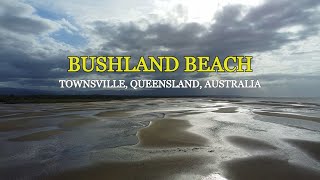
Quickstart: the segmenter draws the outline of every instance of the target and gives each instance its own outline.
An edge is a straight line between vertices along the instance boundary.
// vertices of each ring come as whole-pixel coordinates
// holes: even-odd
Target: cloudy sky
[[[107,0],[98,2],[85,0],[1,0],[0,5],[0,93],[10,93],[13,89],[69,93],[58,89],[58,79],[197,79],[201,80],[212,79],[258,79],[263,87],[258,90],[236,90],[216,89],[196,91],[179,90],[179,94],[209,95],[224,94],[251,96],[291,96],[296,97],[319,96],[320,80],[320,0],[314,0],[202,0],[119,0],[115,1]],[[225,56],[230,55],[253,55],[253,73],[187,73],[179,72],[171,74],[158,73],[148,74],[113,74],[107,73],[99,74],[67,73],[68,65],[67,55],[130,55],[134,57],[153,55],[174,55],[180,57],[191,54],[196,55]],[[173,93],[163,89],[164,93]]]

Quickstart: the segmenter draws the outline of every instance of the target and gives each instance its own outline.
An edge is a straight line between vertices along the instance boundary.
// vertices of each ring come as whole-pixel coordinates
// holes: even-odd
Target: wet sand
[[[310,156],[320,162],[320,142],[312,141],[301,140],[293,139],[286,139],[285,141],[291,144],[292,145],[297,147]]]
[[[320,122],[317,116],[318,111],[313,103],[300,104],[308,109],[307,114],[303,108],[295,108],[300,103],[271,102],[256,101],[251,104],[244,99],[231,100],[227,99],[218,100],[190,98],[186,99],[150,99],[128,100],[104,102],[43,104],[4,106],[4,116],[9,110],[12,116],[0,118],[0,179],[177,179],[258,180],[289,180],[320,179],[320,159],[319,154],[320,124],[312,122]],[[277,119],[273,117],[287,118],[292,124],[281,124],[276,121],[270,123],[262,120],[263,116],[270,116],[263,118]],[[256,111],[258,105],[261,111]],[[312,125],[312,130],[307,128]]]
[[[207,144],[207,140],[199,135],[192,133],[186,130],[192,126],[188,121],[183,120],[169,119],[159,119],[161,120],[156,120],[151,123],[147,128],[142,129],[138,131],[137,135],[139,139],[139,146],[148,147],[174,147],[195,146],[203,146]]]
[[[236,113],[237,111],[237,107],[228,107],[226,108],[220,108],[217,110],[216,110],[212,112],[223,113]]]
[[[96,114],[96,116],[103,117],[126,117],[130,115],[131,114],[127,111],[104,111],[106,112],[101,112]]]
[[[225,177],[229,179],[236,180],[316,180],[320,179],[320,175],[319,171],[314,170],[305,168],[304,167],[291,164],[286,160],[282,160],[271,157],[265,156],[255,156],[257,157],[252,157],[240,159],[229,161],[223,164],[223,168],[225,168]]]
[[[40,117],[34,118],[26,116],[26,118],[22,118],[5,121],[1,121],[0,124],[0,132],[14,131],[18,131],[31,129],[44,127],[46,123],[40,123],[40,121],[44,122],[46,117],[45,115],[44,118]],[[60,117],[66,119],[66,120],[58,124],[57,127],[66,128],[70,128],[80,126],[91,123],[92,123],[98,120],[94,118],[85,117],[77,115],[68,115],[64,116]]]
[[[227,142],[228,141],[234,145],[249,151],[252,150],[264,150],[268,151],[269,150],[273,150],[277,149],[275,146],[271,145],[268,143],[264,141],[257,139],[250,138],[246,137],[236,136],[228,136],[227,138]]]
[[[11,116],[17,114],[17,113],[12,112],[0,111],[0,118],[6,118]],[[19,114],[19,113],[18,112],[18,114]]]
[[[81,126],[88,124],[93,123],[99,120],[96,119],[87,117],[77,116],[69,116],[70,120],[65,121],[59,124],[58,126],[62,128],[71,128]]]
[[[45,178],[45,179],[60,180],[69,180],[74,179],[81,180],[96,179],[94,180],[117,179],[164,179],[162,180],[171,179],[175,179],[177,174],[178,175],[182,173],[187,174],[198,174],[204,176],[210,174],[211,171],[207,166],[209,162],[213,162],[213,159],[211,157],[199,156],[176,156],[170,157],[157,158],[151,159],[138,161],[120,162],[109,162],[97,164],[92,166],[69,171],[64,172],[60,174]]]
[[[310,121],[316,122],[320,123],[320,118],[316,117],[305,116],[301,115],[291,114],[284,113],[270,112],[262,112],[254,111],[255,114],[268,116],[281,117],[291,118],[296,119],[300,119]]]
[[[266,106],[277,107],[282,108],[282,107],[286,108],[299,109],[307,109],[318,108],[320,106],[319,104],[311,103],[305,103],[289,102],[285,102],[267,101],[261,101],[257,102],[239,102],[238,104],[244,105],[261,106]]]
[[[41,111],[36,111],[38,112],[24,112],[12,114],[10,116],[0,117],[0,119],[6,119],[10,118],[8,119],[19,118],[27,118],[25,117],[31,118],[45,116],[47,116],[53,113]]]
[[[44,140],[50,138],[52,136],[53,136],[63,133],[63,131],[61,130],[50,130],[48,131],[44,131],[33,133],[18,137],[10,139],[8,140],[11,141],[35,141]]]
[[[12,131],[19,130],[23,130],[30,129],[38,127],[41,127],[41,125],[36,124],[32,123],[33,119],[34,118],[22,118],[24,119],[11,120],[5,121],[1,121],[0,124],[0,132]]]

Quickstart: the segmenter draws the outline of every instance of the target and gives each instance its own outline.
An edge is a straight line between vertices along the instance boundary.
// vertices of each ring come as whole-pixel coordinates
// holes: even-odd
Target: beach
[[[301,179],[315,180],[320,178],[320,101],[316,99],[262,98],[218,98],[202,97],[200,98],[145,98],[114,100],[94,102],[7,104],[0,104],[0,179],[203,179],[226,180],[290,180]]]

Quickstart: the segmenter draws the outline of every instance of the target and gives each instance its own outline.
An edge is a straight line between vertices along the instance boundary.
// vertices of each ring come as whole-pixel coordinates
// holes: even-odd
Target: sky
[[[78,93],[97,93],[92,91],[63,90],[59,89],[58,79],[196,79],[200,80],[223,79],[254,79],[259,80],[262,88],[253,90],[241,89],[173,90],[141,91],[99,91],[99,93],[114,94],[141,94],[184,95],[227,95],[277,97],[319,97],[320,79],[320,0],[214,0],[119,0],[115,1],[59,0],[1,0],[0,5],[0,93],[29,92],[54,92],[59,94]],[[185,73],[181,71],[174,73],[132,73],[128,74],[122,73],[67,73],[68,61],[67,56],[74,55],[129,55],[135,57],[154,55],[172,55],[180,57],[187,55],[202,56],[253,55],[252,73]]]

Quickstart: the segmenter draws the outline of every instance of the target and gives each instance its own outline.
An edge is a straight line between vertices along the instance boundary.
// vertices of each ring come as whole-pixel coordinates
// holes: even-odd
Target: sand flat
[[[30,118],[26,118],[24,119],[11,120],[5,121],[1,121],[0,124],[0,132],[13,131],[18,130],[33,129],[31,128],[41,127],[41,126],[37,124],[33,124],[32,121],[34,119]]]
[[[11,112],[7,111],[9,112],[5,111],[1,111],[0,109],[0,118],[7,118],[11,116],[21,114],[20,112]]]
[[[159,120],[154,120],[149,126],[138,131],[137,135],[139,139],[139,146],[148,147],[174,147],[195,146],[203,146],[207,144],[207,139],[199,135],[186,131],[191,125],[188,121],[184,120],[170,119],[163,119]]]
[[[101,117],[126,117],[130,116],[130,113],[126,110],[121,111],[121,110],[119,111],[107,111],[101,112],[96,114],[96,116]]]
[[[216,110],[212,112],[221,113],[236,113],[237,111],[237,107],[226,107],[224,108],[220,108],[217,110]]]
[[[214,160],[210,157],[202,156],[168,156],[170,157],[154,158],[146,160],[136,161],[114,162],[107,162],[98,164],[91,166],[73,170],[63,172],[63,173],[54,176],[44,177],[44,179],[70,180],[73,179],[81,180],[94,179],[96,180],[117,179],[175,179],[175,175],[190,173],[196,173],[204,176],[210,174],[210,169],[206,165]]]
[[[281,113],[276,112],[260,111],[254,111],[255,114],[267,116],[282,117],[297,119],[300,119],[310,121],[316,122],[320,123],[320,119],[319,117],[315,117],[299,115],[295,114]]]
[[[8,140],[11,141],[38,141],[47,139],[52,136],[63,133],[63,131],[58,129],[54,130],[42,131],[34,133],[33,133],[18,137],[10,139]]]
[[[273,150],[277,149],[276,147],[264,141],[257,139],[250,138],[246,137],[238,136],[229,136],[225,139],[231,143],[236,146],[237,146],[246,150]]]
[[[271,157],[265,156],[258,156],[254,157],[244,158],[232,160],[224,163],[223,166],[225,172],[225,176],[227,179],[238,180],[320,180],[320,172],[289,163],[287,160],[282,160]]]
[[[38,111],[36,112],[23,112],[16,114],[11,115],[6,117],[7,116],[3,117],[0,117],[1,118],[6,119],[11,118],[9,119],[25,118],[27,117],[28,118],[38,117],[51,115],[54,113],[42,111]]]
[[[208,98],[167,98],[158,103],[157,99],[139,99],[123,101],[114,101],[91,103],[72,103],[20,105],[30,110],[24,111],[25,117],[7,118],[0,119],[0,135],[0,159],[2,163],[0,173],[1,179],[167,179],[218,179],[238,180],[293,179],[319,179],[320,167],[318,141],[320,137],[320,124],[307,122],[300,119],[293,119],[259,116],[250,112],[257,111],[285,114],[296,112],[303,117],[313,113],[315,117],[320,113],[316,108],[307,110],[301,109],[294,109],[288,106],[282,109],[267,105],[259,105],[260,110],[255,110],[258,105],[243,105],[227,100],[222,103],[218,102],[213,102]],[[289,122],[290,127],[280,125],[276,123],[265,123],[264,119]],[[7,111],[21,113],[14,107],[4,106]],[[44,115],[25,112],[47,112]],[[260,99],[248,99],[260,103]],[[314,131],[306,130],[310,125]],[[217,109],[219,112],[210,112]],[[292,162],[300,163],[299,166]]]
[[[62,128],[71,128],[85,125],[91,123],[98,121],[97,119],[88,117],[76,116],[69,116],[70,120],[67,120],[59,124],[58,126]]]
[[[286,139],[285,141],[291,144],[292,145],[297,147],[304,152],[313,158],[320,162],[320,142],[316,141],[311,141],[295,139]]]

